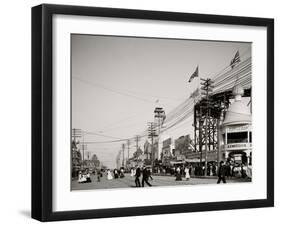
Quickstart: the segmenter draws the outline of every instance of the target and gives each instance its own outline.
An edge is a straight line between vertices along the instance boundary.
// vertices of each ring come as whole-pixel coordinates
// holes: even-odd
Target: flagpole
[[[198,69],[198,87],[197,85],[198,93],[198,97],[197,97],[198,99],[196,100],[200,101],[201,97],[201,86],[200,88],[201,82],[201,77],[199,69],[199,65],[197,65]],[[200,148],[201,142],[200,144],[200,139],[199,137],[198,149],[198,150],[200,153],[200,168],[202,163],[202,149],[201,149]],[[200,133],[201,133],[200,129],[203,129],[200,127],[200,123],[201,117],[199,120],[199,135],[200,138]],[[203,116],[201,114],[201,105],[199,108],[199,117]],[[195,113],[194,115],[194,122],[196,122]],[[196,102],[194,105],[194,109],[195,107]],[[201,150],[201,151],[201,152],[199,151]],[[195,140],[195,137],[194,138]]]
[[[201,97],[201,91],[200,84],[201,78],[199,70],[199,66],[197,63],[198,73],[198,82],[197,86],[198,92],[198,99],[202,98]]]

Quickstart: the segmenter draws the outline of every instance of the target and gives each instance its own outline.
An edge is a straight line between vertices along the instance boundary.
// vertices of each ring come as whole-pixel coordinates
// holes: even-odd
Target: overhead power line
[[[118,94],[132,98],[140,100],[146,102],[153,103],[155,102],[147,99],[144,99],[144,98],[133,95],[120,91],[107,87],[106,87],[103,85],[84,80],[76,77],[72,76],[72,78],[79,81],[91,86],[94,86],[108,91],[112,92],[116,94]]]
[[[214,84],[213,92],[214,94],[228,90],[232,88],[235,82],[239,84],[243,85],[243,87],[251,87],[251,56],[245,60],[239,63],[235,68],[230,70],[219,76],[215,76],[214,80]],[[194,109],[194,104],[193,99],[189,97],[166,115],[166,118],[164,123],[165,127],[161,130],[161,134],[162,133],[170,129],[175,127],[180,124],[184,121],[192,116]],[[135,137],[120,139],[116,137],[109,136],[107,135],[103,135],[109,138],[116,138],[115,140],[99,141],[89,142],[85,142],[85,144],[111,143],[126,142],[127,140],[134,141]],[[140,134],[139,138],[143,138],[143,137],[147,136],[147,130],[145,130]],[[97,135],[102,135],[101,133]]]
[[[119,89],[108,87],[104,85],[85,80],[74,76],[72,76],[72,78],[88,85],[93,86],[115,93],[132,98],[147,102],[151,103],[155,103],[155,99],[164,99],[172,101],[179,101],[183,99],[181,98],[174,98],[161,96],[148,94],[142,92],[138,92],[124,89],[121,90]],[[142,97],[145,96],[150,97],[150,99],[144,98]],[[139,94],[142,96],[140,96],[135,94]]]
[[[116,137],[112,136],[98,133],[86,131],[83,131],[85,135],[93,135],[105,137],[109,138],[118,139],[122,139],[124,138]]]

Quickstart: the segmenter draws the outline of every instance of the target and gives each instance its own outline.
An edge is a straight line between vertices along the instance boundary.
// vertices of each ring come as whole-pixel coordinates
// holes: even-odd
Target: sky
[[[166,114],[184,101],[197,87],[196,81],[188,83],[189,78],[198,65],[200,78],[212,78],[225,67],[229,65],[237,50],[239,50],[241,61],[251,55],[250,43],[186,40],[106,36],[71,34],[71,51],[72,101],[72,128],[81,129],[88,132],[84,137],[89,155],[96,154],[103,164],[111,168],[116,167],[116,157],[123,142],[106,142],[121,139],[128,139],[140,134],[147,128],[147,123],[154,120],[154,107],[161,107],[165,110]],[[192,117],[184,122],[184,126],[176,127],[167,132],[172,137],[189,134],[193,137]],[[136,149],[134,142],[130,146],[130,157]],[[144,143],[145,139],[141,139],[140,146]]]

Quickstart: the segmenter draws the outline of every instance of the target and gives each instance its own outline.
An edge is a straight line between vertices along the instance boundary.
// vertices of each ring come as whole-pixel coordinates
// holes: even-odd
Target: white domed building
[[[233,103],[229,107],[226,112],[224,120],[221,127],[221,132],[223,140],[223,144],[222,148],[223,158],[226,159],[231,159],[237,162],[251,165],[252,147],[252,135],[251,114],[250,109],[247,104],[242,101],[242,97],[244,93],[244,88],[240,85],[235,85],[232,91],[233,95],[235,98]]]

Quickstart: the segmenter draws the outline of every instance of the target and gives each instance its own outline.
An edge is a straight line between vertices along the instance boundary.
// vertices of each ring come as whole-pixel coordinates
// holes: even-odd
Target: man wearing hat
[[[143,175],[142,180],[142,187],[144,187],[144,181],[148,186],[152,186],[148,181],[149,176],[150,178],[150,173],[146,167],[145,165],[142,172],[142,177]]]
[[[141,174],[141,170],[139,166],[138,166],[135,173],[135,181],[136,187],[141,187],[140,181],[139,177],[140,179]]]
[[[225,176],[226,172],[226,168],[223,161],[221,161],[219,166],[218,173],[218,179],[217,184],[219,184],[222,180],[224,184],[225,182],[226,184]]]

